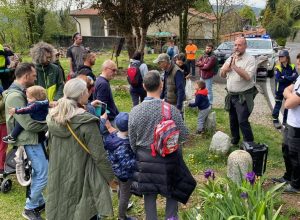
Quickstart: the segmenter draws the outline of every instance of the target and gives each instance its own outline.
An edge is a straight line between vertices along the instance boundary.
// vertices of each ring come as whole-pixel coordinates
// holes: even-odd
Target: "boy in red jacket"
[[[197,80],[195,84],[195,91],[196,89],[195,96],[195,102],[189,104],[189,107],[198,107],[199,111],[198,117],[198,121],[196,134],[200,134],[203,132],[204,128],[204,124],[206,120],[211,109],[211,107],[210,103],[208,99],[208,90],[207,90],[205,82],[202,80]]]

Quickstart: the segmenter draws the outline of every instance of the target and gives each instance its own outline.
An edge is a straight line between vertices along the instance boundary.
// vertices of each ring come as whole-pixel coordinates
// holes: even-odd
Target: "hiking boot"
[[[16,139],[10,135],[8,135],[4,137],[3,136],[2,141],[5,143],[10,144],[14,144],[16,141]]]
[[[40,215],[40,213],[35,211],[36,210],[30,210],[24,209],[23,213],[22,214],[23,217],[29,220],[43,220]]]
[[[296,194],[300,194],[300,189],[297,189],[293,187],[289,184],[287,185],[285,186],[287,187],[285,187],[283,192],[286,193]]]
[[[41,212],[45,210],[45,203],[43,204],[38,207],[34,209],[34,211],[39,212]]]
[[[289,183],[291,182],[283,177],[279,177],[281,178],[272,178],[272,181],[274,182],[281,183],[285,183],[283,182],[288,183]]]
[[[273,121],[273,124],[276,129],[281,129],[282,127],[282,125],[278,122],[280,121]]]

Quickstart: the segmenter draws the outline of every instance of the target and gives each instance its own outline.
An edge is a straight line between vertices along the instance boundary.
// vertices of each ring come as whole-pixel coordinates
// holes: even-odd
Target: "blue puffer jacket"
[[[106,151],[107,149],[108,154],[108,158],[112,165],[112,167],[113,171],[117,178],[124,182],[132,178],[134,173],[136,169],[136,162],[135,155],[130,146],[129,140],[128,138],[124,139],[119,137],[118,136],[116,132],[110,134],[106,137],[104,147]]]

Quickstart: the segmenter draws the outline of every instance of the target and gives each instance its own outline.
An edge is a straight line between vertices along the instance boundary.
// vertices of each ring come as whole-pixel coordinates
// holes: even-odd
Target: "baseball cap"
[[[128,120],[129,116],[128,113],[124,112],[120,112],[116,117],[115,119],[115,123],[117,127],[119,130],[119,131],[123,132],[128,131]]]
[[[281,57],[285,57],[289,56],[289,52],[286,50],[282,50],[280,51],[278,56]]]
[[[157,63],[165,61],[168,62],[170,62],[170,58],[168,54],[164,53],[160,54],[159,55],[157,58],[157,59],[154,60],[153,63]]]

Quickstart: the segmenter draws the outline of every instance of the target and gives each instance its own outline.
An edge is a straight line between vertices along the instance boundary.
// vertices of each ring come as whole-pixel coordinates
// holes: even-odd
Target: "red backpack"
[[[135,87],[142,86],[143,81],[141,73],[139,68],[140,64],[135,63],[131,63],[129,68],[127,70],[127,79],[129,83],[132,87]]]
[[[175,123],[171,118],[171,106],[170,104],[163,101],[162,102],[162,115],[163,117],[160,123],[156,125],[154,133],[154,140],[152,144],[151,143],[152,156],[155,157],[157,152],[158,153],[163,157],[174,152],[178,149],[179,145],[179,131]]]

